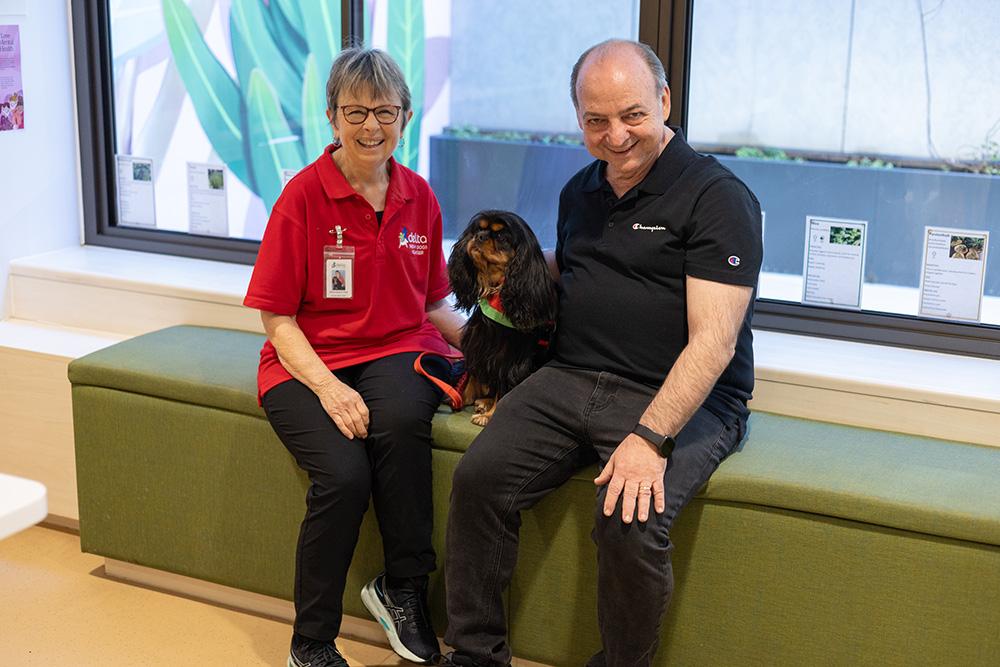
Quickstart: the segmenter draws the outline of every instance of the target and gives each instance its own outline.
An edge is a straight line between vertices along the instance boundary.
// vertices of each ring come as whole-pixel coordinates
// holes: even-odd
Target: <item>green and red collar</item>
[[[484,297],[479,300],[478,304],[483,314],[490,319],[503,326],[510,328],[515,328],[512,322],[506,315],[501,301],[499,292],[494,292],[488,299]]]

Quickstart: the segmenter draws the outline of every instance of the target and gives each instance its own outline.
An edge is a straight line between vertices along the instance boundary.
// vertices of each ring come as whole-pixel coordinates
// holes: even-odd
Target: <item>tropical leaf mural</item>
[[[332,136],[325,113],[325,81],[333,60],[342,48],[341,0],[229,0],[228,7],[229,42],[235,67],[228,71],[208,46],[190,7],[182,0],[161,0],[164,23],[176,70],[215,153],[245,185],[271,209],[281,189],[283,169],[299,169],[319,155]],[[399,64],[411,89],[413,115],[404,132],[404,141],[395,154],[400,163],[418,170],[421,129],[425,108],[425,27],[424,0],[392,0],[384,3],[364,2],[365,43],[370,45],[375,11],[385,11],[386,49]],[[440,87],[432,81],[432,97]]]
[[[400,66],[411,91],[413,116],[404,133],[404,143],[396,151],[396,159],[409,168],[416,170],[418,165],[424,96],[424,19],[423,0],[394,0],[388,3],[388,21],[387,50]]]
[[[241,91],[212,53],[205,42],[193,16],[182,0],[163,0],[164,24],[174,60],[202,126],[209,137],[216,152],[238,178],[254,190],[245,152]]]
[[[174,63],[203,129],[214,150],[231,171],[271,209],[281,190],[283,169],[299,169],[319,155],[332,136],[325,117],[326,102],[324,84],[330,66],[341,48],[341,0],[311,0],[302,3],[291,0],[231,0],[229,15],[230,40],[236,73],[235,82],[208,46],[196,20],[183,0],[161,0],[164,23]]]

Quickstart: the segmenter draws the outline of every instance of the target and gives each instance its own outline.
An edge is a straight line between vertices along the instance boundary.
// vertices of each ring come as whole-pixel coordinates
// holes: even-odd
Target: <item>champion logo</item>
[[[634,223],[632,227],[633,230],[646,231],[665,231],[666,227],[656,225],[652,226],[645,226],[638,223]]]
[[[734,267],[738,267],[741,263],[741,259],[735,255],[730,255],[727,260],[730,265]]]
[[[428,237],[414,232],[410,232],[404,227],[399,234],[399,248],[406,248],[410,250],[413,255],[422,255],[428,248]]]

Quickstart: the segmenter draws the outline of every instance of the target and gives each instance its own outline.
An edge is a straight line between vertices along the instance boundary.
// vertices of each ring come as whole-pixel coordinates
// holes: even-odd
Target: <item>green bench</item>
[[[656,664],[664,665],[1000,665],[1000,448],[983,447],[755,413],[745,445],[727,461],[677,521],[673,534],[676,590]],[[181,325],[134,338],[74,361],[68,370],[72,385],[82,549],[91,553],[262,594],[291,600],[295,546],[308,481],[276,438],[255,400],[255,374],[262,335]],[[523,517],[519,563],[509,595],[511,644],[517,656],[554,665],[581,665],[598,647],[595,604],[595,551],[589,537],[594,499],[593,470],[585,470]],[[434,421],[435,545],[442,560],[451,475],[460,457],[478,431],[465,415],[440,411]],[[379,571],[382,557],[376,524],[369,512],[350,573],[346,613],[367,617],[357,595],[362,585]],[[445,628],[443,576],[431,580],[437,629]]]

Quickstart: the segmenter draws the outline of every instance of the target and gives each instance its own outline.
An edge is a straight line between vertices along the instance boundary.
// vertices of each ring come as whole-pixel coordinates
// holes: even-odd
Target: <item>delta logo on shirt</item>
[[[428,240],[426,236],[418,234],[414,232],[409,232],[404,226],[399,234],[399,248],[405,248],[409,249],[412,255],[422,255],[427,251],[428,245]]]

